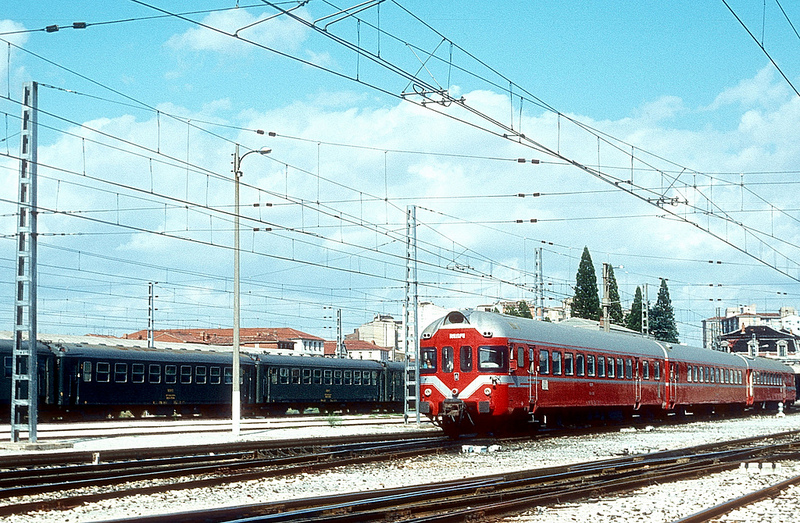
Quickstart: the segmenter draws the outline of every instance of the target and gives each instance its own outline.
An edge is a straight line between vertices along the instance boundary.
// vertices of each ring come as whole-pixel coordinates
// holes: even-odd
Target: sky
[[[21,94],[24,81],[39,84],[39,332],[61,334],[124,334],[147,328],[148,283],[156,282],[155,328],[222,328],[232,325],[234,198],[232,159],[237,144],[241,155],[269,147],[269,155],[249,154],[241,162],[242,326],[291,327],[329,339],[335,338],[335,309],[341,309],[345,334],[381,313],[402,318],[406,277],[407,210],[416,210],[418,299],[450,308],[473,307],[501,300],[535,299],[535,250],[541,248],[545,306],[555,307],[572,294],[581,253],[587,246],[599,278],[603,262],[613,266],[624,309],[641,285],[654,303],[661,278],[667,281],[682,343],[701,344],[701,321],[733,307],[754,304],[761,313],[800,305],[800,222],[795,187],[800,157],[800,65],[800,8],[787,2],[573,2],[385,1],[376,3],[199,1],[72,2],[38,0],[7,3],[0,8],[0,263],[1,323],[12,329]]]

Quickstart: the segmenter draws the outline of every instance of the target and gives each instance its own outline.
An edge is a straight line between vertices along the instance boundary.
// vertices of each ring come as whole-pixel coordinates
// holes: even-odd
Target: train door
[[[511,378],[511,382],[509,385],[509,399],[510,407],[515,408],[522,408],[527,407],[528,402],[527,398],[523,398],[528,392],[524,386],[523,380],[527,370],[525,366],[525,355],[526,351],[524,345],[510,344],[509,351],[509,374]]]
[[[538,376],[538,367],[535,358],[535,351],[533,346],[528,346],[528,363],[529,361],[528,370],[528,394],[530,409],[529,409],[532,413],[535,409],[538,398],[538,387],[536,384]]]
[[[676,405],[677,391],[677,382],[678,372],[677,365],[671,362],[667,364],[669,368],[667,379],[668,379],[667,390],[667,401],[669,409],[673,409]]]
[[[635,391],[635,395],[634,410],[638,410],[640,408],[642,393],[642,383],[641,370],[640,368],[641,364],[639,359],[635,357],[634,362],[634,373]]]

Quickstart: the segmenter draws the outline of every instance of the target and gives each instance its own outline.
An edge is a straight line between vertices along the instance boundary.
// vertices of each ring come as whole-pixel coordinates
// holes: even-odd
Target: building
[[[354,339],[347,339],[343,341],[346,352],[346,357],[350,359],[371,360],[382,362],[387,362],[392,360],[390,358],[393,351],[393,347],[383,347],[378,345],[374,342]],[[336,341],[325,341],[325,357],[336,357]]]
[[[266,353],[290,355],[315,356],[324,356],[324,339],[290,328],[240,328],[240,346]],[[191,343],[207,345],[233,346],[233,329],[168,329],[154,331],[154,338],[155,342],[180,343]],[[147,340],[147,329],[123,336],[125,339],[142,340]]]
[[[782,336],[788,334],[793,339],[800,334],[800,318],[793,307],[781,307],[777,313],[759,313],[754,305],[727,308],[724,316],[711,317],[703,321],[703,343],[706,348],[717,350],[725,350],[730,347],[720,345],[721,341],[729,341],[740,338],[738,333],[745,333],[749,327],[769,327],[771,332],[778,333],[783,332]],[[772,339],[778,334],[766,334],[765,329],[750,329],[751,333],[763,333]]]
[[[794,358],[798,355],[798,337],[787,331],[775,329],[768,325],[743,325],[740,330],[722,334],[720,338],[720,346],[730,352],[747,354],[751,356],[758,356],[781,359]]]

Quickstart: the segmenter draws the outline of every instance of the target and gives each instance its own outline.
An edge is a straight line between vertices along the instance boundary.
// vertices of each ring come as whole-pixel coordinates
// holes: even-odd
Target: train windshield
[[[437,366],[437,354],[436,348],[430,347],[423,347],[420,351],[420,361],[421,359],[420,372],[423,373],[435,373]]]
[[[508,349],[504,346],[482,346],[478,348],[478,368],[480,371],[495,372],[497,371],[504,372],[508,371],[508,366],[507,353]]]

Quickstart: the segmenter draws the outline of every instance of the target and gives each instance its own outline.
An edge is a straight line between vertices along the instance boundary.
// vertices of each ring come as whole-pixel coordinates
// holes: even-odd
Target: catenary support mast
[[[14,326],[12,356],[11,405],[10,422],[12,442],[19,441],[21,432],[27,421],[28,442],[37,442],[38,393],[37,374],[37,313],[36,309],[37,295],[37,153],[38,85],[34,82],[28,82],[23,85],[18,204]]]
[[[418,294],[417,265],[416,223],[416,206],[408,206],[407,210],[406,245],[406,287],[404,309],[404,349],[406,370],[405,375],[405,389],[404,414],[407,422],[414,415],[416,423],[420,423],[420,413],[418,409],[419,387],[419,361]]]

